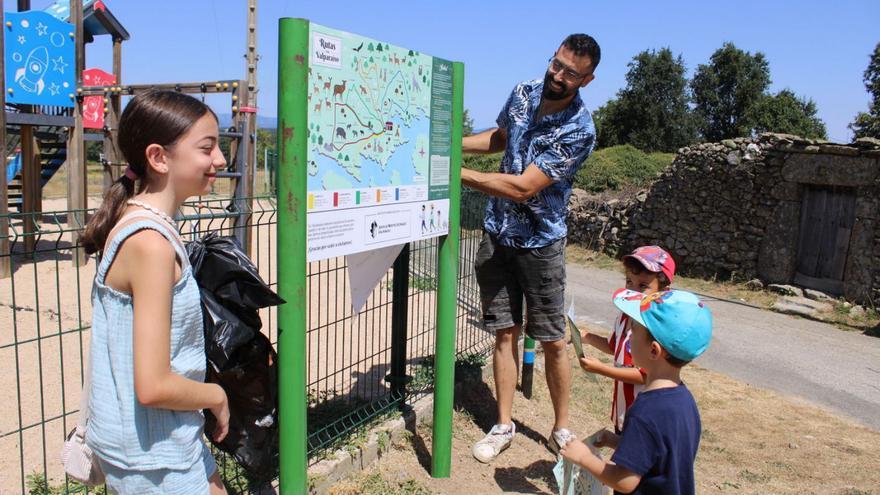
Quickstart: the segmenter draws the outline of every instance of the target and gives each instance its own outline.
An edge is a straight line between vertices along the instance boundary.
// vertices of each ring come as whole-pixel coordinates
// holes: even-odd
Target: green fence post
[[[308,20],[283,18],[279,22],[278,91],[278,145],[279,154],[277,200],[278,213],[277,234],[277,262],[278,294],[288,302],[278,307],[278,357],[280,460],[280,494],[308,494],[307,464],[307,410],[306,377],[307,367],[306,343],[307,321],[306,201],[307,195],[307,118]]]
[[[449,216],[448,235],[441,237],[438,258],[439,271],[438,278],[437,315],[433,431],[432,477],[443,478],[450,476],[452,437],[452,424],[457,318],[458,313],[457,298],[457,287],[459,271],[459,251],[461,186],[460,182],[463,103],[464,64],[456,61],[453,65],[453,85],[451,146],[450,153]]]

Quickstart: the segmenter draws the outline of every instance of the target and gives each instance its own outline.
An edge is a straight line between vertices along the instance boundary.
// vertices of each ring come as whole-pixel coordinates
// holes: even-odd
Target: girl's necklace
[[[177,232],[177,227],[176,223],[172,217],[161,211],[157,208],[153,206],[143,202],[132,199],[127,200],[127,204],[139,207],[144,209],[154,214],[162,219],[172,227],[173,227],[175,232]]]

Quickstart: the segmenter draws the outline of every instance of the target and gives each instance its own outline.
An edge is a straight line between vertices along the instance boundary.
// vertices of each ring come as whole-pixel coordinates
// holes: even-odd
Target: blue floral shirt
[[[519,203],[503,198],[491,197],[488,203],[483,229],[496,237],[502,245],[519,248],[537,248],[547,246],[567,235],[566,217],[575,174],[594,148],[596,138],[595,127],[590,113],[578,93],[565,110],[537,119],[543,88],[543,80],[534,80],[521,83],[515,87],[497,120],[498,127],[507,130],[507,146],[500,167],[500,173],[520,175],[532,162],[554,182],[524,203]]]

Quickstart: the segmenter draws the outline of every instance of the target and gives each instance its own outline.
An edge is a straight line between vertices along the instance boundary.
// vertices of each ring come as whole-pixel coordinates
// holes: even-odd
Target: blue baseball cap
[[[626,289],[620,289],[613,294],[613,302],[617,308],[647,328],[653,336],[670,355],[685,361],[691,361],[703,353],[709,346],[712,335],[712,319],[711,312],[697,296],[689,292],[678,290],[661,291],[649,295]]]

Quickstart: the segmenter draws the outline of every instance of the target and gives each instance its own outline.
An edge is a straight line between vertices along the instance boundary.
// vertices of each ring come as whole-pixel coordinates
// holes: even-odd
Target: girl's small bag
[[[85,437],[90,411],[89,393],[90,389],[90,370],[87,369],[81,399],[79,417],[76,425],[65,440],[61,455],[62,464],[68,476],[89,486],[104,484],[105,476],[92,449],[86,444]]]

